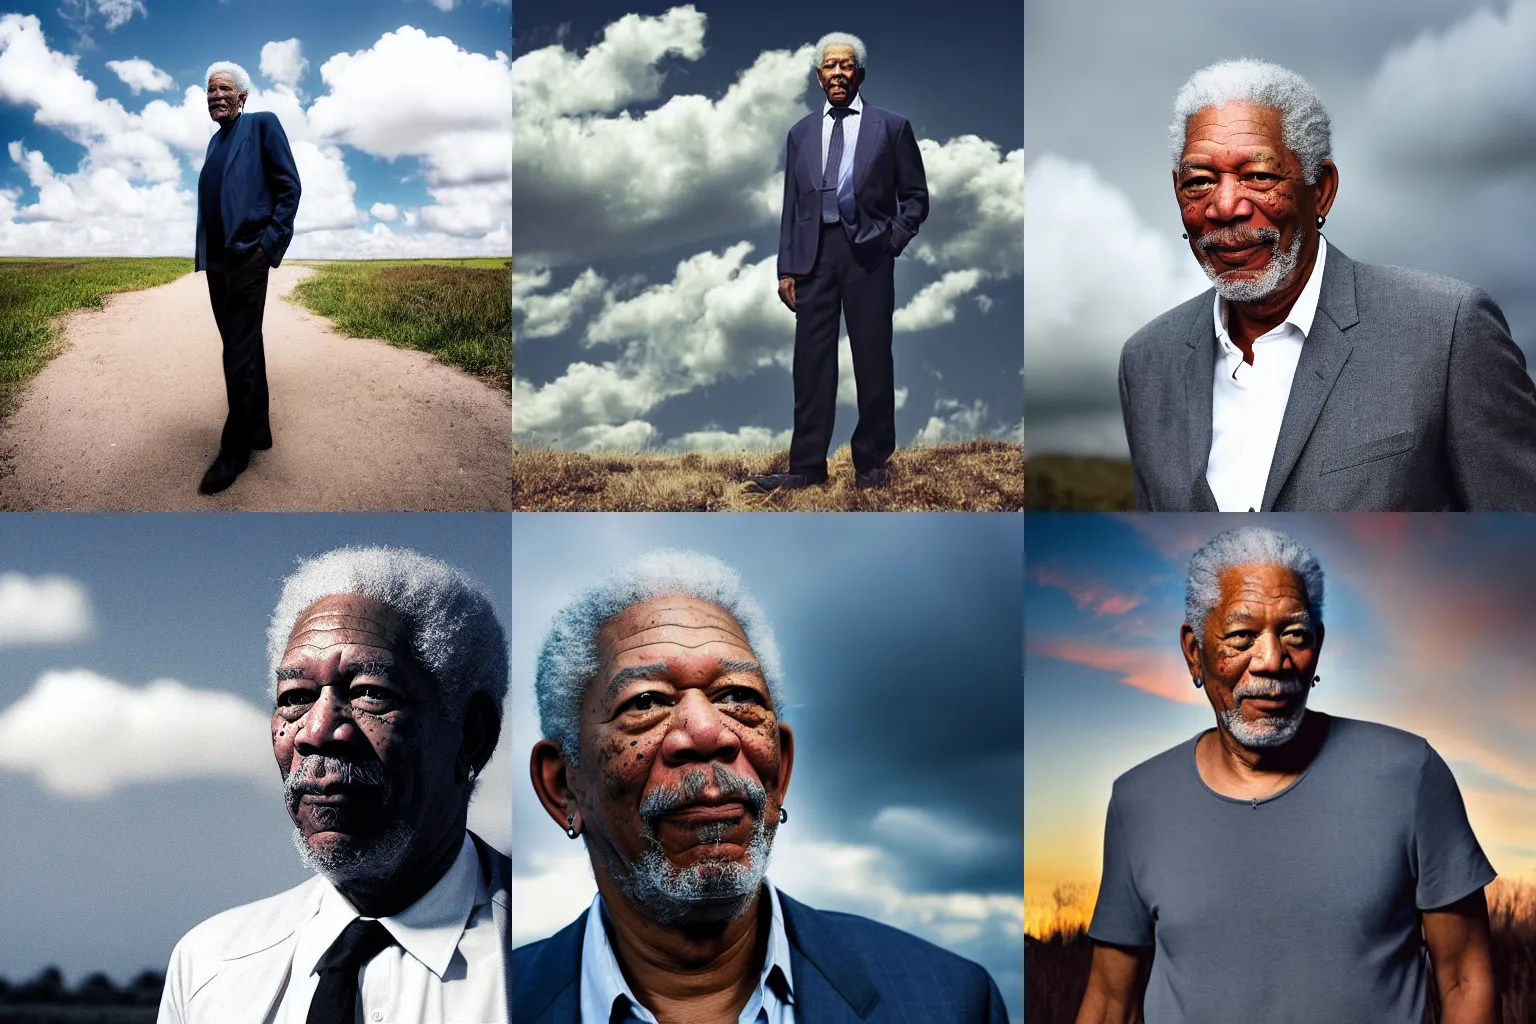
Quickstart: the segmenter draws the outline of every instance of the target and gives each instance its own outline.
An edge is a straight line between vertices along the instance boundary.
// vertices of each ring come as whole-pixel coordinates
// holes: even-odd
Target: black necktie
[[[396,941],[379,921],[359,919],[351,923],[324,953],[315,967],[321,977],[306,1018],[306,1024],[353,1024],[356,1013],[359,968]]]
[[[854,113],[853,109],[832,107],[828,113],[834,118],[828,149],[822,189],[822,219],[824,223],[837,223],[840,219],[837,195],[844,149],[844,119]]]

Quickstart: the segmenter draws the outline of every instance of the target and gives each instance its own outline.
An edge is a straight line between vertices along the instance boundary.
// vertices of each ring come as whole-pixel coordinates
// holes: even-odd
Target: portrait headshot
[[[0,796],[14,825],[5,838],[8,878],[0,903],[7,925],[0,943],[0,1006],[53,1019],[79,1005],[125,1004],[121,1020],[170,1022],[285,1021],[507,1021],[510,843],[503,706],[507,683],[508,519],[413,515],[377,517],[10,517],[0,528],[8,561],[0,569],[0,646],[7,689],[0,697]]]
[[[743,530],[740,518],[649,516],[619,533],[606,517],[524,517],[513,541],[522,569],[514,580],[513,733],[529,758],[528,782],[514,787],[512,1018],[545,1021],[720,1019],[781,1022],[837,1019],[1001,1022],[1020,1019],[1020,610],[1015,576],[1022,552],[1017,519],[937,515],[917,517],[757,517]],[[830,571],[815,588],[784,572],[766,549],[789,542],[815,551]],[[876,558],[876,544],[910,548],[913,562],[896,569]],[[915,759],[918,747],[943,754]]]
[[[1524,516],[1484,517],[1447,528],[1407,517],[1272,516],[1246,526],[1207,516],[1033,518],[1025,604],[1031,627],[1026,656],[1026,971],[1030,1019],[1084,1022],[1223,1020],[1475,1021],[1492,1024],[1524,1020],[1536,1004],[1536,986],[1523,966],[1536,939],[1536,860],[1533,856],[1531,718],[1516,640],[1503,631],[1529,604],[1530,524]],[[1084,704],[1097,709],[1091,724],[1072,721]],[[1493,706],[1505,728],[1489,728]]]
[[[637,5],[608,0],[581,9],[537,0],[517,6],[514,61],[514,470],[517,510],[1006,510],[1022,508],[1022,9],[961,8],[936,21],[911,4],[846,4],[835,13],[800,0],[773,10],[716,2]]]
[[[0,452],[0,511],[505,511],[510,509],[511,166],[510,1],[333,5],[280,0],[255,5],[176,0],[15,0],[0,15],[0,141],[10,152],[0,168]]]
[[[1386,5],[1363,6],[1319,47],[1310,31],[1272,32],[1267,17],[1188,0],[1153,20],[1210,19],[1212,34],[1174,40],[1170,28],[1145,27],[1170,46],[1096,47],[1102,34],[1074,34],[1073,27],[1150,15],[1113,0],[1084,5],[1032,4],[1030,80],[1114,65],[1118,82],[1136,81],[1135,99],[1089,87],[1086,106],[1032,105],[1030,267],[1026,353],[1039,508],[1135,508],[1144,511],[1521,511],[1536,509],[1536,393],[1521,344],[1536,327],[1536,311],[1516,253],[1493,243],[1511,210],[1492,213],[1492,196],[1529,204],[1536,193],[1510,186],[1533,157],[1509,143],[1507,126],[1488,110],[1510,88],[1496,54],[1528,33],[1521,3],[1496,18],[1449,2],[1376,16]],[[1112,224],[1114,240],[1104,252],[1082,245]],[[1091,260],[1114,274],[1084,273]]]

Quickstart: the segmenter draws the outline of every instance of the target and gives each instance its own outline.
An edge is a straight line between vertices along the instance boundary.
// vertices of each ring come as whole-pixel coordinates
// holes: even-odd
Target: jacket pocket
[[[1413,430],[1404,430],[1335,452],[1323,461],[1319,475],[1325,475],[1408,452],[1416,446]]]

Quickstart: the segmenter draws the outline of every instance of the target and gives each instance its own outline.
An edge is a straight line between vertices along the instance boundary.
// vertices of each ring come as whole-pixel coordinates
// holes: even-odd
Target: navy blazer
[[[996,984],[983,967],[899,930],[854,915],[815,911],[779,892],[791,954],[795,1021],[801,1024],[1005,1024],[1009,1019]],[[588,911],[551,938],[521,946],[512,953],[512,1020],[520,1024],[580,1024],[581,950]]]
[[[242,113],[236,121],[227,147],[220,202],[227,252],[242,252],[259,243],[273,268],[279,265],[293,237],[293,227],[301,190],[297,169],[285,134],[275,114],[264,111]],[[195,271],[206,270],[206,236],[199,203],[196,232]],[[209,139],[208,150],[212,149],[216,135]]]
[[[912,127],[905,118],[865,102],[862,111],[852,169],[853,215],[848,227],[854,247],[881,247],[898,256],[916,234],[929,211],[929,201],[923,162]],[[820,109],[797,122],[788,132],[780,240],[777,268],[778,277],[806,275],[813,267],[819,245],[823,172],[821,148],[822,113]]]

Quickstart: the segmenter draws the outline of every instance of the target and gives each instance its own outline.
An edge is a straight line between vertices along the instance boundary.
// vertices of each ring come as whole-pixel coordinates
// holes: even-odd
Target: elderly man
[[[777,648],[765,616],[734,572],[715,559],[689,553],[659,552],[643,557],[579,596],[557,615],[539,654],[536,685],[543,739],[532,748],[531,779],[545,809],[569,838],[583,838],[599,890],[589,909],[554,937],[514,950],[512,1012],[519,1024],[595,1024],[687,1021],[744,1024],[809,1024],[831,1020],[1001,1022],[1007,1019],[997,987],[982,968],[900,931],[852,915],[819,913],[781,893],[764,877],[769,853],[781,822],[794,756],[794,736],[784,721]]]
[[[508,890],[510,862],[465,828],[469,796],[497,741],[507,678],[504,634],[487,599],[469,579],[441,562],[396,548],[339,549],[303,563],[286,582],[267,635],[274,690],[271,736],[299,855],[316,877],[286,892],[218,914],[189,931],[172,953],[160,1010],[160,1024],[237,1021],[350,1024],[354,1021],[490,1022],[507,1020]]]
[[[1220,63],[1197,72],[1179,92],[1170,131],[1174,188],[1191,251],[1216,288],[1158,317],[1125,343],[1118,378],[1139,507],[1144,510],[1536,510],[1536,391],[1498,305],[1476,287],[1427,273],[1353,261],[1319,234],[1339,190],[1339,172],[1331,160],[1330,118],[1312,87],[1297,74],[1273,64],[1244,60]]]
[[[857,487],[880,487],[888,481],[886,462],[896,445],[893,356],[894,261],[915,236],[929,209],[924,167],[912,127],[905,118],[864,102],[859,90],[866,77],[866,47],[856,36],[833,32],[816,44],[816,75],[826,98],[822,110],[797,122],[788,133],[778,264],[779,298],[797,316],[792,371],[795,400],[789,472],[755,478],[747,490],[764,493],[824,483],[836,404],[840,313],[846,318],[857,388],[858,421],[850,443]]]
[[[199,484],[200,493],[212,495],[228,488],[248,465],[252,451],[272,447],[262,327],[269,268],[278,266],[292,238],[301,187],[287,138],[276,116],[269,112],[242,113],[251,85],[247,71],[232,62],[217,62],[209,67],[205,79],[209,114],[219,127],[210,140],[198,187],[195,269],[205,270],[215,320],[221,337],[228,412],[217,456]]]
[[[1292,538],[1269,529],[1249,527],[1220,534],[1195,553],[1189,565],[1181,646],[1194,686],[1205,688],[1216,726],[1141,764],[1115,780],[1107,818],[1102,881],[1089,935],[1095,943],[1091,973],[1077,1024],[1316,1021],[1393,1024],[1423,1021],[1429,977],[1437,986],[1445,1024],[1495,1024],[1499,1019],[1484,888],[1495,876],[1470,827],[1456,783],[1443,759],[1421,738],[1392,728],[1308,710],[1323,639],[1323,574],[1313,555]],[[1150,959],[1144,1011],[1136,989]]]

